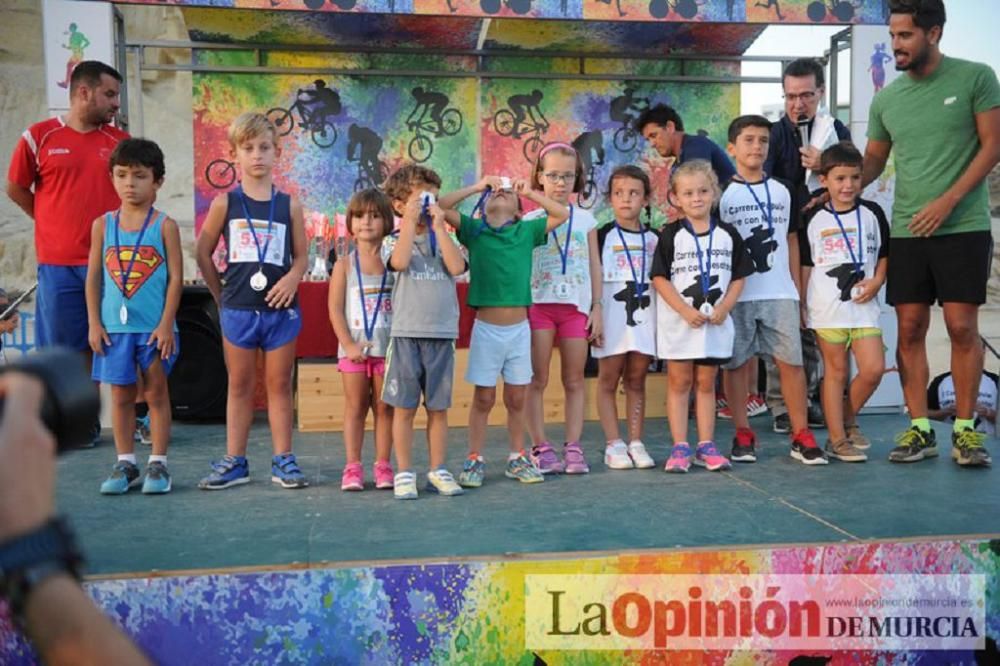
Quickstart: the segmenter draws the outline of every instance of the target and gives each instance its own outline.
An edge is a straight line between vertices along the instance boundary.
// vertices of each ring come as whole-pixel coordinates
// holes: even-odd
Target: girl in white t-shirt
[[[712,209],[721,196],[718,180],[708,161],[692,159],[674,170],[671,177],[672,204],[682,211],[684,218],[662,229],[652,268],[652,283],[661,301],[657,309],[657,353],[667,360],[668,385],[667,413],[674,446],[664,469],[668,472],[687,472],[692,462],[713,471],[731,468],[730,461],[719,452],[714,442],[716,377],[719,366],[730,359],[733,351],[734,327],[729,314],[738,299],[746,277],[754,269],[738,230],[712,216]],[[698,443],[693,455],[687,437],[691,386],[695,388],[695,403]]]
[[[542,473],[587,474],[589,469],[579,442],[582,435],[584,415],[584,372],[590,343],[601,345],[601,285],[596,234],[596,222],[589,212],[570,204],[570,197],[582,189],[584,182],[583,168],[576,152],[568,143],[553,142],[543,146],[539,153],[530,181],[533,189],[542,190],[547,198],[570,207],[570,219],[550,232],[546,244],[534,250],[531,286],[533,304],[529,309],[529,323],[531,328],[533,378],[528,391],[525,411],[528,428],[533,444],[531,459]],[[562,380],[565,398],[565,440],[562,459],[553,449],[544,431],[543,394],[548,382],[552,350],[557,341],[559,346]],[[524,219],[545,213],[540,210],[526,215]]]
[[[612,469],[650,468],[655,466],[641,439],[645,413],[645,385],[648,368],[656,353],[656,321],[655,298],[648,278],[657,242],[656,235],[649,226],[651,185],[648,175],[636,166],[622,166],[614,170],[609,180],[607,193],[615,216],[614,222],[598,230],[598,248],[600,253],[603,302],[602,308],[604,344],[591,352],[599,364],[597,408],[606,441],[605,464]],[[616,397],[619,384],[625,385],[628,445],[620,438]],[[641,219],[644,209],[648,215],[646,224]]]

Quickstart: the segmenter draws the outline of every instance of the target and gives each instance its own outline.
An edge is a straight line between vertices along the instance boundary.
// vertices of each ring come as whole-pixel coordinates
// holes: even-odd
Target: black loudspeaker
[[[176,318],[180,340],[180,354],[168,380],[173,417],[179,420],[204,421],[225,421],[228,377],[224,359],[221,330],[217,308],[206,287],[200,286],[185,286]]]

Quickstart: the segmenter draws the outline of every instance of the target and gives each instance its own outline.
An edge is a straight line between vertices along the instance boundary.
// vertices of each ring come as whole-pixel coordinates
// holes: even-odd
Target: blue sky
[[[1000,3],[996,0],[949,0],[946,4],[948,15],[941,47],[945,54],[989,64],[1000,74],[1000,49],[996,47],[997,27],[1000,23]],[[772,26],[765,30],[754,44],[747,50],[746,55],[791,56],[819,56],[829,49],[830,36],[840,31],[843,27],[791,26]],[[780,85],[774,84],[742,84],[742,113],[759,112],[762,105],[782,102]],[[744,75],[780,76],[779,64],[746,63],[742,66]],[[842,75],[840,99],[842,103],[847,101],[848,79]],[[844,53],[841,61],[845,72],[850,58]],[[888,40],[888,27],[885,34]]]

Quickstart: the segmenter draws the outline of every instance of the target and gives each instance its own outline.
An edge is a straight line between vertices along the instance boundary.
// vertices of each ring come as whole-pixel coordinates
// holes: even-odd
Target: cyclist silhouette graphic
[[[437,124],[436,136],[440,137],[446,133],[442,120],[442,114],[449,103],[449,99],[445,94],[435,91],[425,90],[421,87],[417,87],[412,90],[412,95],[417,103],[405,122],[409,128],[420,126],[424,116],[429,114],[430,118]],[[420,115],[414,119],[419,109]]]
[[[520,138],[522,126],[526,118],[531,120],[532,125],[548,127],[548,123],[541,111],[539,106],[544,96],[542,91],[535,89],[529,94],[514,95],[508,98],[508,105],[514,116],[514,123],[511,137]]]
[[[597,199],[599,189],[596,180],[596,167],[605,164],[605,151],[603,145],[603,136],[601,130],[593,130],[579,135],[571,144],[576,151],[584,173],[584,183],[578,195],[577,203],[581,208],[588,209],[592,207]]]
[[[380,187],[388,176],[387,169],[384,164],[379,161],[379,154],[383,145],[383,140],[374,130],[352,123],[348,130],[347,161],[359,163],[358,179],[355,184],[355,191],[369,187]]]
[[[784,21],[785,17],[781,13],[780,5],[779,4],[779,0],[768,0],[765,2],[756,2],[755,6],[760,7],[767,9],[773,6],[775,10],[778,20]]]
[[[336,89],[328,88],[325,80],[317,79],[314,83],[314,89],[300,89],[297,96],[309,110],[309,120],[313,123],[322,123],[327,117],[340,115],[342,108],[339,94]]]

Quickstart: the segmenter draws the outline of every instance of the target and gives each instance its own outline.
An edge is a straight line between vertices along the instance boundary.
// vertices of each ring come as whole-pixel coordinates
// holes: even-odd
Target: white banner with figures
[[[888,27],[883,25],[852,27],[851,56],[851,92],[850,131],[855,144],[863,152],[867,141],[868,115],[874,95],[900,75],[895,69]],[[902,409],[904,401],[896,358],[898,326],[894,310],[884,302],[885,292],[884,287],[879,297],[881,309],[879,321],[885,347],[885,372],[882,382],[869,400],[864,412],[896,412]],[[882,175],[865,190],[864,197],[878,203],[890,219],[894,192],[894,165],[891,157]]]
[[[71,0],[43,0],[43,38],[46,69],[46,95],[50,115],[61,113],[69,108],[69,81],[73,70],[78,63],[85,60],[98,60],[113,66],[115,61],[114,46],[113,5],[109,3]]]

